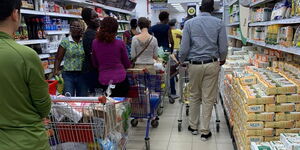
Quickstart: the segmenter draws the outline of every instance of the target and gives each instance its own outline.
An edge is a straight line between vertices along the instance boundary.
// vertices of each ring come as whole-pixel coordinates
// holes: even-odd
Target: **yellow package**
[[[245,134],[247,135],[245,136],[274,136],[274,129],[272,128],[263,128],[265,129],[255,130],[246,130]]]
[[[295,106],[295,110],[298,112],[300,112],[300,104],[296,104]]]
[[[300,103],[300,96],[297,94],[294,94],[290,95],[280,95],[276,96],[276,102],[279,103]]]
[[[295,128],[300,128],[300,121],[295,121]]]
[[[280,136],[281,133],[299,133],[300,132],[300,128],[295,128],[291,129],[276,129],[276,136]]]
[[[248,113],[247,116],[247,121],[273,121],[275,116],[275,113],[273,112],[266,112],[262,113]]]
[[[261,122],[247,122],[245,126],[246,129],[255,129],[253,130],[258,129],[263,129],[264,127],[264,122],[260,121]]]
[[[281,129],[286,128],[293,128],[294,126],[294,121],[275,121],[273,122],[265,122],[265,128],[277,128]]]
[[[256,84],[256,77],[254,76],[246,76],[248,77],[244,77],[240,78],[240,82],[242,86],[243,84],[243,86]]]
[[[252,143],[250,142],[255,142],[255,143],[259,142],[263,142],[264,138],[263,136],[250,136],[246,137],[246,144],[250,145]]]
[[[253,96],[249,97],[251,96],[247,97],[246,98],[246,103],[249,105],[256,105],[269,104],[273,104],[275,103],[275,99],[274,96],[269,96],[257,98]]]
[[[264,137],[264,142],[277,141],[281,140],[280,139],[280,136],[273,136],[271,137]]]
[[[264,112],[265,108],[264,105],[246,105],[247,111],[248,112]]]
[[[282,103],[280,104],[267,104],[265,108],[266,108],[266,112],[291,112],[295,111],[295,104],[293,103]]]
[[[275,120],[278,121],[287,121],[296,120],[296,121],[300,120],[300,112],[287,112],[285,113],[276,113]]]

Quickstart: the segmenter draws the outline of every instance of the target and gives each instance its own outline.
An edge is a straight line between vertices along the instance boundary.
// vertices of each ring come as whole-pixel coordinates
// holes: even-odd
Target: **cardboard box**
[[[247,135],[245,136],[274,136],[274,129],[272,128],[263,128],[265,129],[255,130],[246,130],[245,134]]]
[[[264,122],[260,121],[261,122],[246,122],[246,126],[244,127],[247,129],[251,129],[249,130],[253,129],[255,130],[256,129],[263,129],[264,127]]]
[[[246,108],[247,108],[247,112],[253,112],[251,113],[260,112],[264,112],[265,110],[265,109],[264,105],[247,105]]]
[[[267,104],[265,108],[266,112],[291,112],[295,111],[295,104],[293,103],[283,103],[279,104]]]
[[[278,141],[280,140],[280,136],[273,136],[271,137],[264,137],[264,140],[265,142]]]
[[[275,121],[271,122],[265,122],[265,128],[280,128],[278,129],[293,128],[294,126],[294,121]]]
[[[248,113],[247,116],[247,121],[273,121],[275,116],[275,113],[273,112],[266,112],[262,113]]]
[[[251,145],[251,150],[272,150],[271,146],[269,142],[256,143],[252,142]]]
[[[290,95],[277,95],[276,98],[276,102],[279,103],[300,103],[300,96],[297,94],[294,94]]]
[[[300,120],[300,112],[286,112],[284,113],[276,113],[275,120],[278,121],[287,121],[296,120],[296,121]]]
[[[300,128],[295,128],[291,129],[276,129],[276,136],[278,136],[284,133],[299,133],[300,132]]]
[[[259,143],[263,142],[264,138],[263,136],[249,136],[247,137],[246,138],[246,144],[250,145],[252,143],[250,142]]]

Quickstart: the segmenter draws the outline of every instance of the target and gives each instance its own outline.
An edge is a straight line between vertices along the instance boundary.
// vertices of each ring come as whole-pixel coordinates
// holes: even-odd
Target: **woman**
[[[156,59],[157,59],[158,53],[157,55],[158,50],[158,46],[157,39],[153,36],[149,34],[148,30],[150,26],[150,22],[147,18],[143,17],[140,17],[138,21],[138,25],[141,30],[141,34],[134,36],[132,40],[132,44],[131,49],[132,47],[131,54],[131,55],[133,59],[136,57],[137,57],[135,64],[135,68],[143,69],[146,68],[150,73],[155,74],[154,64]]]
[[[64,59],[64,66],[62,76],[63,74],[64,84],[64,94],[68,93],[72,96],[87,96],[88,94],[88,88],[86,84],[86,82],[84,78],[84,74],[82,70],[82,65],[84,60],[85,54],[83,47],[82,40],[83,30],[83,26],[81,22],[77,20],[75,20],[71,22],[70,26],[70,30],[71,34],[69,37],[62,40],[57,53],[55,62],[54,71],[54,75],[58,75],[60,65],[63,59]]]
[[[130,22],[131,29],[124,32],[123,37],[124,42],[126,45],[127,53],[128,51],[129,58],[131,58],[130,53],[131,55],[131,47],[132,39],[134,36],[139,34],[140,33],[136,30],[137,26],[137,19],[132,19]]]
[[[92,49],[92,57],[93,65],[98,69],[99,75],[98,79],[104,90],[106,90],[109,84],[113,84],[116,85],[112,92],[112,97],[126,97],[128,92],[129,86],[128,81],[126,77],[126,69],[130,67],[130,60],[129,60],[125,45],[123,41],[115,39],[117,34],[118,28],[118,24],[117,20],[112,17],[107,17],[102,20],[99,32],[97,34],[96,38],[93,42]]]

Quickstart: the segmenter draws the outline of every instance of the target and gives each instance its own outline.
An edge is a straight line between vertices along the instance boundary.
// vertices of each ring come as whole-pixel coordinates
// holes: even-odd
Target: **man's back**
[[[209,13],[201,13],[200,16],[194,18],[186,22],[184,29],[185,30],[183,34],[187,34],[183,38],[181,49],[185,51],[188,49],[190,53],[189,54],[188,56],[187,56],[189,60],[198,60],[225,57],[219,52],[222,51],[227,50],[226,44],[227,46],[226,33],[225,28],[223,22],[219,19],[210,15]]]
[[[0,149],[3,150],[12,149],[16,150],[43,149],[48,149],[49,147],[47,143],[47,136],[45,133],[45,129],[42,123],[42,119],[48,115],[51,107],[51,103],[48,91],[48,86],[44,79],[43,69],[38,56],[32,49],[18,44],[8,35],[0,31],[0,66],[1,70],[0,75],[0,98],[1,96],[0,105]]]
[[[169,48],[169,39],[168,35],[170,27],[168,25],[164,24],[159,24],[152,26],[150,30],[150,32],[152,32],[156,38],[158,42],[158,46],[161,47],[165,48]]]

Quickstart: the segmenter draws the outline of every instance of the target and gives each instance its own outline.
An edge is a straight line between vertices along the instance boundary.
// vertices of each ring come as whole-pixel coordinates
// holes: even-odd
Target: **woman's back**
[[[138,57],[136,62],[134,63],[137,64],[145,65],[150,64],[154,64],[154,62],[153,58],[156,58],[157,56],[158,46],[157,39],[153,36],[134,36],[132,40],[132,44],[131,57],[133,58],[135,57],[142,52],[144,48],[148,45],[148,46],[144,52]]]

